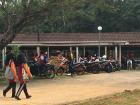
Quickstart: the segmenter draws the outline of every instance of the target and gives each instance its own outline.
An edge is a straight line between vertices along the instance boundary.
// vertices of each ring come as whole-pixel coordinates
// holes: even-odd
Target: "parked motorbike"
[[[113,72],[113,66],[111,62],[112,61],[104,61],[102,62],[101,63],[101,70],[103,71],[107,71],[105,72],[109,73]]]
[[[91,63],[86,63],[86,66],[87,72],[96,74],[100,72],[100,62],[93,62]]]
[[[72,77],[73,74],[82,75],[84,74],[86,70],[86,65],[85,67],[84,63],[72,63],[74,64],[69,64],[69,73],[70,71]]]
[[[120,71],[121,68],[119,62],[117,61],[111,61],[113,67],[113,71]]]
[[[36,76],[37,77],[41,77],[50,78],[48,79],[53,78],[55,77],[55,73],[54,66],[49,64],[42,65],[37,63],[38,62],[32,61],[28,62],[28,64],[29,64],[32,75]]]

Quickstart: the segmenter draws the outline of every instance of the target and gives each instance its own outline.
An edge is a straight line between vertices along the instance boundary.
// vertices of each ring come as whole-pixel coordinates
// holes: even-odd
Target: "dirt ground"
[[[5,99],[2,95],[2,91],[5,86],[0,86],[0,95],[1,93],[0,100],[0,105],[60,105],[63,103],[64,103],[92,98],[105,95],[121,92],[128,89],[132,90],[133,89],[140,89],[140,71],[119,71],[117,72],[109,73],[91,74],[79,76],[76,76],[72,78],[68,76],[47,80],[49,79],[33,80],[28,84],[28,88],[29,92],[33,97],[30,99],[26,99],[23,93],[22,93],[20,98],[23,100],[19,101],[18,101],[9,97],[11,97],[11,92],[7,93],[7,97]]]

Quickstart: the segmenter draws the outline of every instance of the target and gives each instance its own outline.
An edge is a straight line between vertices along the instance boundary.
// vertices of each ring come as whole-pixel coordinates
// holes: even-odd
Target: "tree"
[[[103,27],[103,31],[106,32],[117,32],[136,31],[140,31],[140,1],[138,0],[0,0],[0,32],[3,32],[3,36],[0,39],[1,43],[0,45],[1,49],[5,46],[12,41],[15,36],[15,33],[24,32],[37,32],[37,30],[41,32],[97,32],[97,26],[101,25]]]
[[[2,15],[3,21],[0,22],[3,26],[2,33],[3,31],[3,34],[0,40],[1,41],[0,45],[0,49],[1,49],[9,43],[14,39],[16,31],[17,33],[19,32],[27,25],[32,24],[37,21],[37,19],[44,17],[47,13],[48,6],[46,5],[52,0],[48,1],[50,0],[0,0],[0,15]]]

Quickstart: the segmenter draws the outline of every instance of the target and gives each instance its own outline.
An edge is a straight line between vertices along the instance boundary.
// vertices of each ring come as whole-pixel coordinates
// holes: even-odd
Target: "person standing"
[[[32,75],[30,71],[30,69],[27,64],[26,62],[25,55],[22,53],[20,53],[17,58],[17,61],[18,65],[17,63],[18,69],[18,76],[20,84],[19,88],[16,94],[15,99],[20,100],[21,100],[19,97],[22,91],[23,90],[27,99],[31,98],[31,95],[29,95],[27,90],[27,86],[26,82],[29,81],[26,79],[32,79]]]
[[[40,52],[42,53],[39,55],[38,64],[39,64],[39,68],[38,72],[39,76],[45,75],[43,74],[46,72],[45,59],[44,52]]]
[[[7,88],[3,90],[3,96],[5,97],[7,92],[12,88],[12,96],[10,97],[14,98],[15,97],[16,87],[16,82],[18,79],[16,71],[15,63],[14,59],[15,60],[14,54],[10,52],[10,53],[7,54],[5,62],[5,66],[6,70],[5,73],[5,77],[8,79],[9,83],[7,87],[5,87]]]
[[[73,76],[75,71],[74,64],[74,57],[72,52],[70,52],[68,57],[69,63],[69,72],[71,76],[72,78]],[[69,74],[68,73],[68,75],[69,75]]]
[[[44,61],[46,65],[48,62],[48,53],[46,51],[44,55]]]

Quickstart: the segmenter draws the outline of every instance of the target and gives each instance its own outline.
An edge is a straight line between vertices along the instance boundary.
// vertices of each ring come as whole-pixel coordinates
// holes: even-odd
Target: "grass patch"
[[[140,90],[136,90],[138,89],[132,91],[128,90],[123,91],[125,92],[115,94],[113,95],[105,96],[92,99],[90,99],[78,102],[74,102],[65,104],[62,105],[140,105]]]

